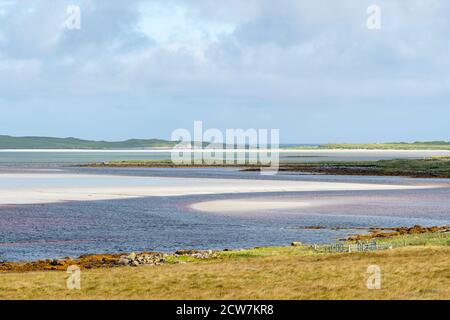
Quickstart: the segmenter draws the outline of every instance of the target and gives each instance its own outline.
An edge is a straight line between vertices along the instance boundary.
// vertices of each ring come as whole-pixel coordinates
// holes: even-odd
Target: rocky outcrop
[[[424,227],[417,225],[411,227],[387,228],[376,228],[370,229],[368,234],[359,234],[353,235],[344,240],[353,241],[361,241],[377,239],[382,238],[388,238],[397,236],[418,234],[429,233],[438,233],[436,232],[446,233],[450,232],[450,226],[440,226]]]
[[[212,257],[215,256],[215,252],[212,250],[179,250],[175,252],[175,256],[188,256],[193,258],[202,259],[207,259]]]
[[[215,256],[215,252],[211,250],[180,250],[170,255],[162,253],[132,253],[128,255],[121,255],[116,264],[120,266],[129,266],[152,265],[160,265],[168,262],[167,260],[171,257],[175,258],[180,257],[188,257],[198,259],[207,259]],[[181,261],[176,259],[172,259],[171,262],[174,263],[180,263]]]
[[[121,256],[117,262],[117,265],[124,266],[129,266],[150,265],[160,265],[166,262],[167,254],[161,253],[145,253],[137,254],[133,252],[132,254],[126,255]]]
[[[140,265],[155,266],[167,263],[185,263],[187,257],[191,260],[200,259],[207,259],[217,256],[217,251],[207,250],[180,250],[170,254],[155,252],[148,252],[124,254],[109,254],[83,255],[75,259],[68,257],[61,259],[54,259],[40,260],[26,263],[16,262],[0,262],[0,273],[5,272],[18,272],[41,271],[66,271],[69,266],[75,265],[83,269],[89,269],[108,268],[124,266],[142,266]]]

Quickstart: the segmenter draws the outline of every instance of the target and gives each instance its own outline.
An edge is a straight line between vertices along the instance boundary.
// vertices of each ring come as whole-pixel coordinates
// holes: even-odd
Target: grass
[[[233,168],[254,167],[258,168],[262,166],[268,166],[266,165],[256,164],[252,164],[247,160],[243,163],[238,163],[236,160],[231,163],[227,163],[220,161],[214,162],[214,160],[203,159],[201,163],[194,163],[192,160],[187,163],[181,163],[179,164],[175,163],[171,160],[120,160],[97,163],[86,164],[78,165],[80,167],[97,167],[128,168],[183,168],[188,167],[192,168],[213,167],[229,167]]]
[[[433,157],[422,159],[408,159],[369,161],[346,161],[342,162],[334,161],[326,161],[307,163],[295,163],[281,164],[280,171],[293,171],[316,172],[334,174],[359,175],[376,175],[426,177],[431,177],[450,178],[450,158],[446,157]]]
[[[431,177],[450,178],[450,157],[432,157],[424,159],[408,159],[390,160],[368,161],[345,161],[341,162],[337,161],[303,162],[289,162],[280,164],[280,171],[292,171],[313,172],[333,174],[358,175],[381,175],[425,177]],[[260,170],[261,165],[253,164],[226,164],[220,165],[198,164],[178,165],[169,160],[125,160],[123,161],[112,161],[104,163],[98,163],[83,165],[87,167],[132,167],[136,168],[181,167],[233,167],[240,168],[245,171],[255,171]]]
[[[379,245],[396,247],[413,246],[450,246],[450,233],[425,233],[423,234],[411,234],[393,237],[377,239],[377,242]]]
[[[318,147],[320,149],[356,149],[379,150],[450,150],[450,142],[442,141],[433,141],[429,142],[425,142],[403,143],[381,143],[363,144],[337,143],[325,144]]]
[[[157,266],[125,267],[87,270],[82,271],[81,290],[67,290],[66,285],[67,274],[63,272],[45,272],[11,273],[0,274],[0,299],[450,299],[450,258],[449,233],[445,234],[409,235],[404,238],[383,239],[382,241],[401,244],[408,240],[408,244],[414,244],[417,239],[424,245],[402,247],[389,250],[361,253],[322,253],[314,251],[309,246],[260,248],[246,250],[221,252],[216,258],[204,260],[190,260],[186,263]],[[369,290],[366,286],[368,265],[377,264],[381,269],[382,283],[382,290]]]

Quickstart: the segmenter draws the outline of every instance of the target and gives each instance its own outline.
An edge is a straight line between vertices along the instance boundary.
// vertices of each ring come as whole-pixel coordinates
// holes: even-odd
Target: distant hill
[[[40,137],[31,136],[25,137],[15,137],[4,135],[0,135],[0,149],[83,149],[87,150],[92,149],[112,149],[139,149],[162,148],[172,148],[180,142],[158,139],[131,139],[123,141],[100,141],[86,140],[69,137],[70,138]],[[349,144],[345,143],[339,144],[335,143],[331,144],[313,145],[307,145],[283,144],[279,147],[286,149],[296,149],[300,150],[305,149],[372,149],[387,150],[391,149],[408,150],[450,150],[450,142],[444,141],[431,141],[429,142],[421,142],[407,143],[403,142],[362,144]],[[217,148],[227,147],[225,145],[216,144]],[[209,143],[204,142],[203,145],[207,146]]]
[[[74,138],[35,137],[15,137],[3,135],[0,135],[0,149],[135,149],[158,148],[170,148],[176,145],[178,142],[156,139],[132,139],[124,141],[111,142],[107,141],[97,141],[85,140]]]

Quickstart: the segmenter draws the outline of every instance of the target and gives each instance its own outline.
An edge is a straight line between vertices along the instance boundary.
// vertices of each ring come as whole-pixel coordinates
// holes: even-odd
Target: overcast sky
[[[191,129],[195,120],[202,120],[206,128],[279,128],[282,142],[295,143],[450,140],[450,0],[316,0],[312,1],[296,0],[154,0],[150,1],[128,0],[0,0],[0,134],[18,135],[73,136],[92,139],[169,138],[173,130],[182,127]],[[67,5],[79,5],[81,12],[81,28],[72,30],[65,27]],[[381,9],[381,30],[369,30],[366,25],[368,5],[377,4]]]

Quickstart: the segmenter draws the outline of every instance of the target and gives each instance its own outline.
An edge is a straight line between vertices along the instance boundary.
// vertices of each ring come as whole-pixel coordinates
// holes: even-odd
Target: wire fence
[[[385,244],[380,244],[375,241],[364,241],[360,242],[348,244],[340,243],[328,245],[316,245],[316,244],[312,246],[315,251],[322,252],[332,253],[355,252],[366,252],[389,249],[393,247]]]
[[[340,243],[325,245],[319,245],[315,244],[310,247],[318,252],[336,253],[353,252],[366,252],[390,249],[409,246],[432,245],[445,245],[450,246],[449,233],[447,232],[440,233],[422,234],[415,236],[407,235],[409,236],[402,236],[387,240],[383,240],[375,241],[377,240],[360,241],[353,243]]]

